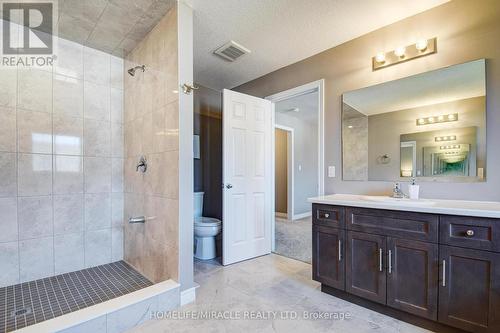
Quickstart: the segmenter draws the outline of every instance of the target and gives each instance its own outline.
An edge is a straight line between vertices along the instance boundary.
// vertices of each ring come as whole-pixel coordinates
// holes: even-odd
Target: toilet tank
[[[201,217],[203,213],[203,200],[204,192],[194,192],[194,199],[193,197],[194,203],[194,217]]]

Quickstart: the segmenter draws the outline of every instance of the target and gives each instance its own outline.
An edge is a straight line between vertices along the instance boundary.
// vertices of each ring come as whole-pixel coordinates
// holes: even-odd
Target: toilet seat
[[[197,227],[216,227],[221,225],[221,221],[215,218],[207,217],[195,217],[194,220],[194,225]]]

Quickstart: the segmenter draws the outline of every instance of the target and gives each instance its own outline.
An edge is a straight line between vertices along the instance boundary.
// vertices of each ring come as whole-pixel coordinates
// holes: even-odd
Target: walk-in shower
[[[62,8],[65,23],[53,37],[54,65],[49,67],[0,64],[0,269],[0,333],[8,332],[30,326],[36,332],[58,331],[90,320],[88,314],[104,322],[104,331],[124,331],[149,318],[150,311],[165,310],[176,305],[179,298],[178,271],[178,139],[178,95],[168,91],[178,88],[177,46],[169,50],[162,45],[177,45],[177,2],[172,0],[172,7],[163,6],[143,13],[154,26],[150,31],[132,31],[143,16],[130,14],[130,29],[122,29],[134,33],[134,43],[127,44],[126,49],[104,33],[96,44],[87,36],[70,39],[79,22],[64,13],[68,6]],[[114,13],[117,6],[128,7],[120,2],[104,1],[102,12]],[[148,173],[136,172],[137,162],[143,155],[147,157]],[[0,36],[7,23],[13,32],[22,29],[14,23],[0,20]],[[114,25],[107,22],[96,23],[96,33]],[[139,171],[146,171],[146,157],[138,167]],[[140,310],[126,309],[141,302]],[[99,330],[81,328],[86,332],[103,332]],[[96,15],[111,20],[116,16]]]

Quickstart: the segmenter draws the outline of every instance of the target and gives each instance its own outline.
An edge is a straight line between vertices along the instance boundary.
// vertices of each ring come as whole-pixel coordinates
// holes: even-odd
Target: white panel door
[[[225,265],[271,253],[271,224],[273,215],[272,180],[272,103],[267,100],[224,89],[223,94],[223,238],[223,264]]]

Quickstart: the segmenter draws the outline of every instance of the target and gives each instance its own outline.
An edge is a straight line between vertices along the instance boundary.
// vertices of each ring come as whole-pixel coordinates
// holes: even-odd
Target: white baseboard
[[[293,215],[293,220],[296,220],[312,216],[312,212],[307,212],[305,213],[297,214]]]
[[[275,212],[275,217],[286,219],[288,218],[288,217],[287,213]]]
[[[194,302],[196,298],[196,290],[199,286],[198,285],[191,288],[181,291],[180,296],[180,305],[183,306],[190,303]]]

